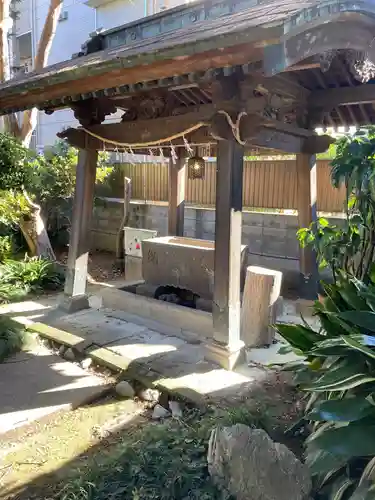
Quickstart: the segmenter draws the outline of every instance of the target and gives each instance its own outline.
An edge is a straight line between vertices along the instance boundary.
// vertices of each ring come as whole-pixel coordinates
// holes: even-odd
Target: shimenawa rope
[[[89,135],[105,143],[125,148],[130,148],[134,149],[141,148],[145,148],[155,146],[169,142],[175,139],[180,138],[201,128],[208,125],[204,122],[199,122],[196,124],[183,131],[168,137],[154,141],[139,143],[128,143],[115,141],[101,136],[83,127],[81,130],[85,131]],[[234,136],[237,142],[242,145],[245,145],[245,141],[241,141],[239,128],[242,117],[247,115],[246,111],[238,114],[235,124],[232,120],[229,114],[223,110],[217,112],[225,116],[232,130]]]

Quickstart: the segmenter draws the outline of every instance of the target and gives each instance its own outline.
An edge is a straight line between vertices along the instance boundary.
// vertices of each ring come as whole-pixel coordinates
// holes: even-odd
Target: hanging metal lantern
[[[187,164],[188,166],[188,178],[191,179],[202,179],[202,181],[205,177],[205,161],[203,157],[199,156],[198,151],[197,149],[194,155],[195,156],[190,157]]]

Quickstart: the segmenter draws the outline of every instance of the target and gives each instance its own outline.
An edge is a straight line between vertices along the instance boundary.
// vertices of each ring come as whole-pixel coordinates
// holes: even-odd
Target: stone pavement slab
[[[158,321],[105,307],[94,308],[68,315],[62,313],[49,304],[47,309],[38,310],[38,304],[27,304],[23,320],[29,323],[34,321],[46,323],[43,329],[40,324],[34,328],[41,335],[51,339],[56,334],[56,341],[62,343],[69,342],[77,349],[92,357],[96,363],[106,366],[128,378],[138,380],[146,385],[177,393],[199,403],[213,402],[217,404],[229,402],[250,394],[274,375],[274,371],[264,366],[271,362],[280,363],[287,361],[286,357],[278,354],[279,344],[266,349],[251,350],[248,354],[248,365],[242,366],[234,372],[229,372],[204,359],[204,344],[199,336],[180,336],[178,329],[167,327]],[[22,315],[22,304],[9,312],[12,319],[14,310],[17,321]],[[284,321],[294,317],[289,313],[279,318]],[[29,311],[35,314],[35,318],[29,317]],[[33,324],[27,327],[33,329]],[[60,330],[47,327],[52,326]]]
[[[118,354],[125,355],[128,359],[133,360],[144,358],[146,363],[149,357],[161,356],[166,353],[174,353],[181,349],[185,350],[188,346],[185,341],[176,337],[167,336],[153,330],[145,330],[133,335],[114,342],[108,345],[107,348]]]
[[[104,379],[86,372],[77,365],[66,361],[58,356],[54,355],[44,347],[38,346],[28,351],[19,353],[9,358],[5,362],[0,364],[0,434],[32,422],[40,418],[60,410],[68,410],[90,401],[101,395],[108,387],[105,383]]]

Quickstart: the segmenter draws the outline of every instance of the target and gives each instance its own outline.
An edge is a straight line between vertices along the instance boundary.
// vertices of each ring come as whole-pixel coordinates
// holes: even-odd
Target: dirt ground
[[[102,251],[97,251],[89,254],[88,272],[92,280],[99,282],[106,282],[115,280],[120,278],[123,274],[117,267],[115,263],[115,257],[114,253]],[[66,266],[68,254],[68,250],[56,250],[57,261]]]

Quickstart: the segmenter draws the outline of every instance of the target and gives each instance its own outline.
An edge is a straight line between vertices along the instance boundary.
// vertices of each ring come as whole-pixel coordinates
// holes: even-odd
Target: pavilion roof
[[[4,114],[31,108],[35,106],[49,113],[62,108],[74,108],[83,101],[95,99],[116,105],[119,109],[125,109],[131,98],[155,98],[155,92],[172,91],[176,99],[187,105],[212,104],[210,83],[219,77],[236,73],[269,77],[276,75],[282,80],[286,74],[289,85],[294,85],[308,108],[327,109],[327,113],[321,114],[311,125],[333,127],[375,123],[375,86],[371,80],[375,75],[375,65],[371,63],[375,58],[372,47],[375,24],[375,3],[371,0],[236,0],[213,0],[186,4],[117,28],[95,34],[84,46],[84,50],[71,59],[48,67],[42,71],[27,74],[0,85],[0,113]],[[370,54],[370,66],[364,64],[365,74],[362,83],[353,73],[353,63],[348,63],[348,52],[352,54]],[[197,81],[194,91],[179,90]],[[322,70],[327,59],[327,69]]]
[[[177,81],[179,76],[193,77],[213,69],[248,65],[263,60],[264,47],[276,45],[289,31],[304,30],[319,23],[355,15],[369,18],[375,11],[375,5],[368,0],[346,1],[328,0],[247,0],[239,3],[241,11],[233,13],[222,13],[216,18],[193,22],[191,16],[186,26],[171,31],[160,29],[160,34],[147,37],[147,26],[152,22],[167,20],[168,15],[184,17],[184,11],[199,14],[199,9],[207,9],[207,4],[203,2],[195,3],[183,8],[172,9],[171,13],[166,12],[120,28],[123,33],[141,33],[141,40],[132,40],[126,35],[127,43],[115,48],[110,48],[50,66],[38,73],[32,73],[0,85],[0,109],[3,114],[37,106],[42,109],[54,109],[86,98],[121,94],[138,90],[146,90],[150,86],[164,86],[168,78]]]

